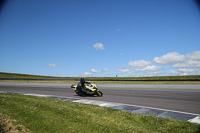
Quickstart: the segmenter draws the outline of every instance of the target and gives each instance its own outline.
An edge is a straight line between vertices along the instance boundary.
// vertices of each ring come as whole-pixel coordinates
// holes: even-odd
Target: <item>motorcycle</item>
[[[76,86],[76,84],[72,84],[71,87],[75,92],[77,95],[82,96],[101,96],[99,97],[103,96],[103,93],[100,91],[99,90],[96,84],[88,83],[90,82],[85,82],[84,85],[84,90],[83,92],[80,84],[79,82]]]

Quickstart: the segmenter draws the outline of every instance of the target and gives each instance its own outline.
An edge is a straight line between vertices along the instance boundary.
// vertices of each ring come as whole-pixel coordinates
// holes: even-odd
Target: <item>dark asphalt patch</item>
[[[187,121],[196,117],[196,115],[187,114],[176,112],[163,112],[162,114],[158,115],[158,117],[165,118],[170,118],[178,120]]]
[[[73,98],[69,98],[56,96],[47,96],[48,98],[52,98],[64,100],[69,101],[75,101],[80,99]]]
[[[121,105],[119,106],[113,107],[113,109],[123,110],[124,111],[133,112],[135,110],[141,109],[141,107],[132,106],[126,105]]]
[[[134,111],[132,112],[146,115],[156,115],[157,116],[163,113],[164,112],[166,111],[156,109],[142,108]]]

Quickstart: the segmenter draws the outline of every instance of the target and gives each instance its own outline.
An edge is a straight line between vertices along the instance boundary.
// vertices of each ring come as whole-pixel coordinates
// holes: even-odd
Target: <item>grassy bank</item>
[[[170,76],[152,77],[86,77],[85,80],[90,81],[93,83],[100,84],[200,84],[200,75],[195,75],[191,76]],[[79,82],[80,78],[81,77],[54,77],[46,76],[32,75],[22,74],[10,73],[6,73],[0,72],[0,78],[18,78],[37,79],[65,79],[63,80],[0,80],[0,82],[14,82],[39,83],[69,83],[71,84]]]
[[[187,122],[168,119],[158,118],[154,116],[148,116],[142,115],[116,110],[109,108],[103,108],[98,106],[90,105],[86,105],[78,103],[72,103],[68,101],[59,100],[57,99],[36,97],[32,96],[27,96],[16,94],[8,94],[0,93],[0,113],[9,118],[10,121],[14,123],[14,125],[21,125],[16,127],[20,130],[35,132],[132,132],[186,132],[186,133],[190,132],[194,133],[200,131],[200,125]],[[4,126],[5,128],[7,123],[3,121]],[[13,129],[12,126],[7,128],[9,130]],[[2,124],[2,119],[0,123]]]
[[[178,84],[176,85],[180,84],[185,85],[183,84],[187,85],[185,84],[189,85],[187,84],[194,85],[199,85],[200,83],[200,81],[90,81],[86,80],[89,82],[91,82],[95,84]],[[0,82],[10,82],[25,83],[58,83],[63,84],[61,83],[66,84],[77,84],[79,81],[78,80],[74,81],[59,81],[53,80],[53,81],[37,80],[0,80]]]
[[[33,75],[25,74],[11,73],[10,73],[0,72],[0,77],[3,78],[53,78],[55,77],[47,76]]]
[[[123,81],[127,81],[134,80],[138,81],[145,80],[143,81],[156,80],[161,80],[159,81],[163,80],[167,81],[174,80],[189,80],[187,81],[191,80],[193,81],[196,80],[200,80],[200,75],[192,75],[190,76],[164,76],[148,77],[85,77],[86,80],[93,81],[119,81],[117,80]],[[8,73],[0,72],[0,78],[28,78],[43,79],[41,78],[48,79],[65,79],[68,80],[66,79],[78,80],[76,81],[80,80],[80,77],[60,77],[46,76],[34,75],[22,74],[12,73]]]

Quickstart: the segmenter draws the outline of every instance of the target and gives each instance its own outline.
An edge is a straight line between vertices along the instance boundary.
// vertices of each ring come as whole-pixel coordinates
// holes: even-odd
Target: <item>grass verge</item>
[[[12,94],[0,93],[0,113],[4,115],[9,116],[10,119],[15,120],[15,124],[24,126],[23,127],[27,130],[31,132],[132,132],[188,132],[196,133],[194,132],[200,132],[200,125],[191,123],[184,121],[179,121],[166,118],[164,119],[153,116],[149,116],[131,113],[113,109],[109,108],[103,108],[98,106],[81,104],[79,103],[72,103],[68,101],[61,100],[49,98],[44,98],[31,96],[27,96],[16,94]]]
[[[199,85],[200,83],[200,81],[87,81],[95,84],[179,84],[186,85],[190,84],[191,85]],[[52,80],[54,81],[37,80],[0,80],[0,82],[10,82],[25,83],[61,83],[59,84],[64,83],[76,84],[80,81],[56,81]]]
[[[85,77],[85,80],[90,81],[93,83],[100,84],[200,84],[200,75],[192,75],[188,76],[167,76],[149,77]],[[0,72],[0,79],[3,78],[23,78],[27,80],[21,80],[23,79],[17,80],[0,80],[0,82],[17,82],[36,83],[75,83],[79,82],[80,78],[81,77],[56,77],[48,76],[32,75],[26,74],[10,73]],[[35,79],[36,80],[31,80],[31,79]],[[63,80],[58,80],[58,79],[62,79]]]

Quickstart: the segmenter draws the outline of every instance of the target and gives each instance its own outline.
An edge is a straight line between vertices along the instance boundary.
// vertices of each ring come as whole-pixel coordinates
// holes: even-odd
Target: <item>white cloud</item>
[[[162,69],[160,66],[151,65],[153,66],[149,66],[142,68],[136,68],[136,71],[158,71]]]
[[[174,68],[184,68],[189,66],[185,63],[176,63],[176,64],[171,67]]]
[[[127,76],[131,77],[138,77],[138,75],[134,73],[132,73]]]
[[[174,68],[188,68],[186,67],[199,68],[200,66],[200,61],[194,60],[189,60],[183,63],[178,63],[172,66]]]
[[[100,73],[102,71],[98,70],[97,70],[93,68],[93,69],[90,70],[91,72],[96,73]]]
[[[130,73],[131,73],[133,72],[129,69],[118,69],[115,71],[119,72]]]
[[[104,50],[105,49],[103,44],[101,43],[97,43],[92,46],[97,50]]]
[[[195,52],[191,52],[187,54],[186,53],[186,57],[191,59],[192,60],[200,60],[200,51],[193,51]]]
[[[181,76],[190,75],[187,73],[180,73]]]
[[[153,61],[159,64],[168,65],[175,63],[180,63],[185,61],[185,56],[184,55],[180,55],[178,52],[174,52],[172,53],[168,53],[165,55],[159,57],[155,57]]]
[[[143,76],[147,76],[150,77],[153,76],[158,76],[162,74],[159,72],[153,72],[155,73],[150,73]]]
[[[104,73],[105,72],[109,72],[109,69],[105,68],[103,68]]]
[[[192,60],[188,60],[190,61],[187,61],[187,64],[189,67],[198,68],[200,67],[200,60],[198,61],[194,60],[196,61]]]
[[[48,66],[52,67],[56,67],[56,64],[48,64]]]
[[[180,72],[171,70],[166,72],[167,73],[171,76],[175,76],[180,75]]]
[[[181,72],[188,73],[194,72],[194,69],[180,68],[182,69],[177,69]]]
[[[177,70],[172,70],[165,72],[167,73],[171,76],[184,75],[199,75],[200,74],[200,70],[195,68],[181,68]]]
[[[196,51],[194,52],[193,52],[186,54],[186,57],[190,59],[189,60],[185,60],[187,61],[181,63],[177,63],[172,66],[172,68],[176,68],[178,69],[177,72],[179,75],[198,75],[200,71],[200,51]]]
[[[129,61],[128,65],[131,67],[133,67],[142,68],[147,66],[151,64],[151,62],[149,61],[141,60],[137,60],[135,61]]]
[[[88,72],[86,72],[81,74],[80,73],[80,77],[85,77],[93,75],[92,74]]]

